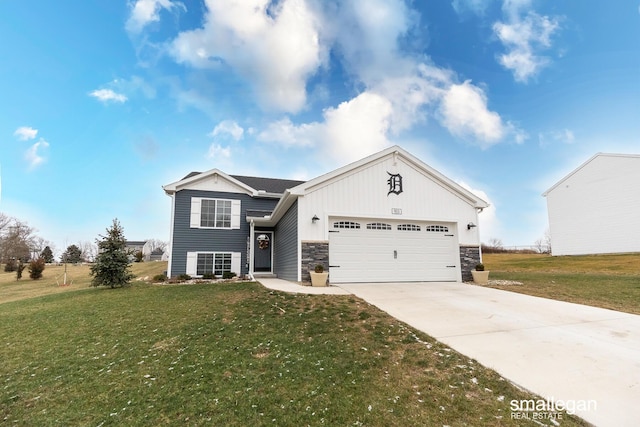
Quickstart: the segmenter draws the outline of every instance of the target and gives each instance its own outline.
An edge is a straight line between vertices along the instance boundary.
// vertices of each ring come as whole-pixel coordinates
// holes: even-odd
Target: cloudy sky
[[[218,168],[233,174],[300,179],[309,179],[396,143],[492,204],[481,216],[482,239],[500,238],[506,245],[532,245],[547,229],[546,203],[541,193],[597,152],[640,153],[640,1],[446,0],[429,1],[389,0],[83,0],[1,0],[0,5],[0,211],[28,222],[60,252],[72,243],[94,240],[117,216],[131,241],[149,238],[168,240],[170,201],[160,187],[191,172]]]

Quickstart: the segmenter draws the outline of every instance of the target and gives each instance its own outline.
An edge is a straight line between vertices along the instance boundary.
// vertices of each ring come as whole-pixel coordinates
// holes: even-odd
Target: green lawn
[[[548,255],[528,254],[485,254],[482,259],[487,269],[491,271],[489,279],[515,280],[523,283],[523,286],[492,286],[510,291],[605,308],[636,314],[640,314],[640,254],[632,254],[552,257]]]
[[[509,401],[535,398],[484,367],[427,336],[412,329],[353,296],[293,295],[270,291],[255,283],[180,285],[154,285],[138,282],[123,289],[91,289],[53,294],[0,304],[0,424],[23,426],[79,426],[190,425],[241,426],[273,425],[286,426],[320,425],[333,426],[462,426],[539,425],[532,421],[512,420]],[[564,414],[561,426],[587,425],[580,420]]]

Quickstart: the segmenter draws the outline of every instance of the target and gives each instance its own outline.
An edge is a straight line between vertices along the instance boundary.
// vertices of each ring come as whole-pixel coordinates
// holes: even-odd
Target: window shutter
[[[186,263],[186,274],[190,275],[191,276],[195,276],[197,272],[197,259],[198,253],[196,252],[187,252]]]
[[[192,197],[191,199],[190,222],[190,228],[201,228],[201,204],[202,198]]]
[[[234,252],[232,253],[231,266],[231,272],[232,272],[236,273],[239,277],[241,274],[241,266],[240,268],[241,262],[241,253],[239,252]]]
[[[232,200],[231,203],[232,203],[231,210],[231,228],[234,229],[240,229],[241,209],[241,201],[239,200]]]

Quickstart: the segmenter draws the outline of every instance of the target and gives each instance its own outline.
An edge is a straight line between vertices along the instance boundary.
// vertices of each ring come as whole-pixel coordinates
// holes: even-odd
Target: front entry
[[[255,239],[253,243],[254,253],[254,272],[259,273],[272,273],[273,240],[273,232],[267,231],[261,231],[255,230]]]

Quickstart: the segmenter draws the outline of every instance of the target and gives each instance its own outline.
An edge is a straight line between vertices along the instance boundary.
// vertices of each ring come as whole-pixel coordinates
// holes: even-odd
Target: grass
[[[520,286],[492,286],[511,291],[537,296],[599,307],[636,314],[640,314],[640,254],[625,254],[553,257],[548,255],[530,254],[484,254],[483,261],[490,272],[490,279],[516,280],[524,284]]]
[[[22,279],[17,281],[15,272],[4,272],[3,267],[0,271],[0,303],[15,301],[28,298],[72,291],[89,290],[91,281],[89,264],[70,264],[66,265],[67,279],[67,286],[64,286],[65,265],[48,264],[43,273],[43,278],[35,281],[30,279],[28,269],[24,269]],[[139,278],[150,278],[167,270],[167,262],[148,262],[144,263],[133,263],[130,270]]]
[[[494,372],[352,296],[294,295],[270,291],[255,283],[206,284],[161,286],[137,282],[132,287],[59,293],[0,304],[0,423],[19,426],[212,425],[238,426],[281,425],[404,426],[408,425],[451,426],[539,425],[532,421],[511,419],[509,401],[537,398],[507,382]],[[562,426],[587,425],[579,419],[563,414]]]

